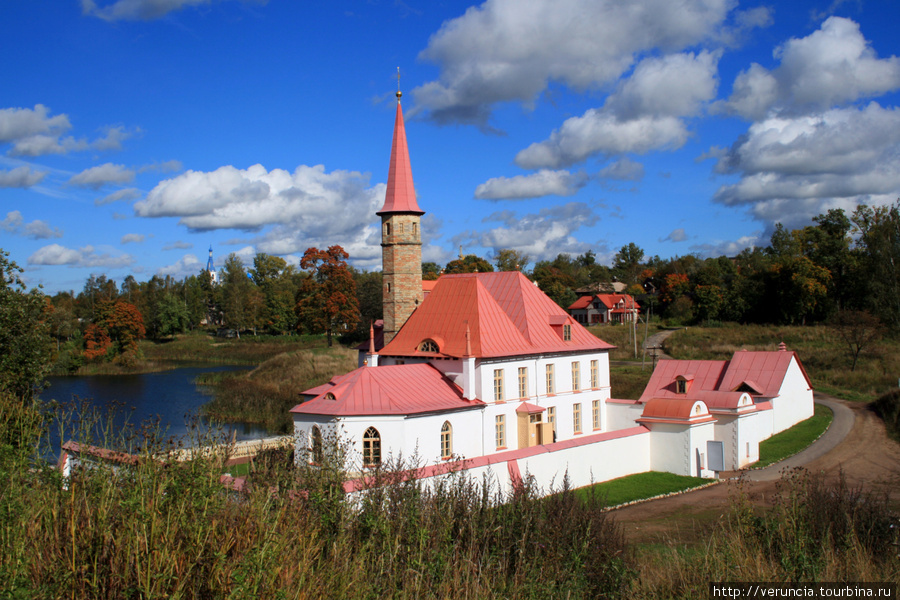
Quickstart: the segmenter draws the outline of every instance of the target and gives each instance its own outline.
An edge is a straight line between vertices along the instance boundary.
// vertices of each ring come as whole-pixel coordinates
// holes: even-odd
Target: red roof
[[[589,308],[593,303],[595,299],[601,302],[607,309],[611,309],[620,302],[624,302],[625,306],[628,310],[636,309],[638,310],[642,307],[634,301],[633,297],[627,294],[596,294],[594,295],[587,295],[579,297],[573,304],[568,307],[568,310],[581,310]]]
[[[329,389],[311,400],[293,407],[290,412],[296,414],[310,414],[336,416],[386,415],[405,415],[448,410],[465,409],[483,405],[481,401],[463,399],[461,388],[446,377],[437,369],[428,363],[372,367],[362,367],[334,379]]]
[[[693,418],[709,417],[709,412],[705,410],[698,414],[692,414],[692,410],[697,400],[683,397],[678,398],[654,398],[648,401],[645,406],[642,413],[642,418],[652,418],[672,420],[689,420]]]
[[[663,360],[658,363],[639,401],[647,402],[653,398],[701,398],[701,392],[730,392],[745,391],[752,396],[771,398],[777,396],[792,360],[795,359],[811,389],[810,380],[795,352],[758,352],[740,351],[735,353],[730,361],[676,360]],[[679,376],[690,380],[686,394],[677,394],[675,381]],[[730,398],[715,400],[727,404],[731,402]]]
[[[501,357],[554,352],[606,350],[614,347],[590,333],[540,290],[520,272],[492,272],[445,275],[439,278],[435,287],[381,353],[388,356],[406,356],[423,355],[417,350],[423,341],[430,340],[437,342],[440,356],[462,357],[466,352],[466,327],[470,330],[472,355],[476,357]],[[564,325],[569,327],[570,339],[564,340]]]
[[[391,155],[384,206],[375,214],[380,215],[392,213],[409,213],[421,215],[425,213],[418,207],[413,181],[402,110],[399,100],[399,93],[396,114]]]

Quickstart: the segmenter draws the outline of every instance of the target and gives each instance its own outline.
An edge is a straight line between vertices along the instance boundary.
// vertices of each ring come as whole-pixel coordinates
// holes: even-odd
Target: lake
[[[183,367],[161,372],[130,375],[104,375],[48,378],[50,386],[41,393],[41,398],[65,404],[75,402],[77,416],[83,408],[82,402],[94,408],[105,418],[111,412],[112,432],[116,434],[125,430],[128,423],[138,430],[142,424],[158,421],[160,430],[165,431],[165,437],[182,438],[186,444],[213,426],[215,432],[219,426],[199,417],[200,407],[210,399],[208,390],[194,383],[195,378],[202,373],[241,369],[245,367],[222,366],[208,367]],[[271,436],[264,429],[249,423],[230,423],[221,425],[222,435],[230,439],[233,434],[237,440],[258,439]],[[60,439],[58,429],[54,424],[50,432],[51,454],[54,461],[59,451]],[[62,436],[68,438],[74,434],[71,426]],[[104,437],[98,433],[96,437]]]

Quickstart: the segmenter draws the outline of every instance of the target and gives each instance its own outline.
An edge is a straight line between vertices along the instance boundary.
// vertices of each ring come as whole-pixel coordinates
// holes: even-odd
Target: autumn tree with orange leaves
[[[122,300],[103,301],[95,307],[95,320],[85,329],[85,358],[91,360],[105,357],[124,362],[130,362],[136,358],[138,351],[138,341],[144,337],[146,333],[142,315],[135,306]]]
[[[334,333],[348,331],[355,327],[359,319],[359,309],[354,278],[346,261],[349,255],[341,246],[336,245],[322,251],[314,247],[307,249],[300,263],[301,268],[308,271],[310,276],[303,280],[299,292],[295,312],[298,318],[298,329],[311,333],[326,333],[330,347]]]

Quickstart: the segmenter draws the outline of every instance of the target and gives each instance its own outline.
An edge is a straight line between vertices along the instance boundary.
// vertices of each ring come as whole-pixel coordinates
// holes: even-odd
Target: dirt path
[[[649,350],[648,354],[655,351],[657,360],[666,359],[671,359],[672,357],[666,354],[663,350],[663,341],[678,330],[661,330],[649,337],[643,345],[643,347]]]
[[[835,419],[827,432],[809,448],[791,458],[761,470],[749,471],[743,486],[752,501],[764,505],[774,494],[782,469],[799,466],[837,478],[841,470],[850,485],[863,485],[868,489],[888,492],[894,502],[900,501],[900,445],[887,437],[883,422],[865,406],[817,394],[815,399],[835,410]],[[704,539],[709,529],[727,510],[731,495],[737,492],[737,482],[728,482],[685,494],[634,505],[612,512],[622,526],[629,541],[636,543],[674,542],[690,543]]]

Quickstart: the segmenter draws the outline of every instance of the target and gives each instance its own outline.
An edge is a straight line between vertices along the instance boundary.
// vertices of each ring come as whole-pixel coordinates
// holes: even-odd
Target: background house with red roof
[[[568,307],[569,313],[580,323],[585,325],[632,322],[636,319],[641,307],[630,294],[595,294],[582,296]]]

